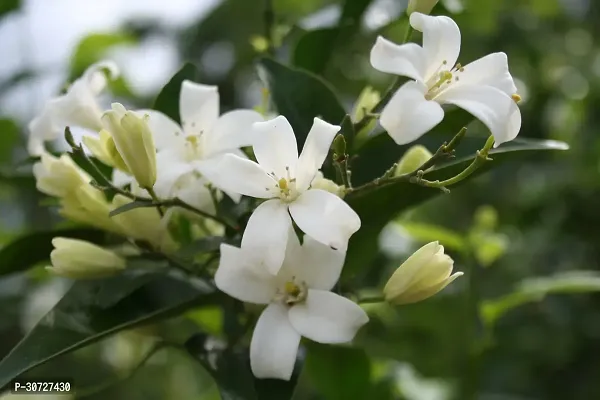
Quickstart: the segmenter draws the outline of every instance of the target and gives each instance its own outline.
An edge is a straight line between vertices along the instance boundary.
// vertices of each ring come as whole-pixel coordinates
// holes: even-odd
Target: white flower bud
[[[439,0],[410,0],[407,9],[407,15],[411,15],[414,12],[418,12],[426,15],[430,14],[434,7],[435,7]]]
[[[448,255],[444,254],[444,248],[437,242],[431,242],[418,250],[413,254],[396,270],[388,281],[383,291],[387,302],[400,305],[412,303],[420,301],[430,297],[439,292],[455,279],[464,274],[461,272],[457,272],[451,275],[454,261]]]
[[[82,140],[84,144],[94,156],[105,164],[116,168],[129,174],[129,170],[122,157],[119,153],[113,138],[109,132],[103,129],[99,132],[99,136],[95,137],[89,136],[83,136]]]
[[[91,177],[78,166],[74,162],[68,155],[64,154],[57,158],[48,153],[42,153],[40,161],[34,164],[33,169],[33,173],[36,179],[36,186],[38,190],[48,195],[58,197],[64,197],[75,190],[83,184],[87,184],[91,181]]]
[[[313,179],[311,183],[311,188],[316,189],[320,189],[331,193],[341,198],[343,198],[345,194],[343,186],[339,186],[334,182],[328,179],[324,178],[324,177],[321,171],[317,171],[317,173]]]
[[[96,278],[108,276],[123,270],[126,266],[126,261],[115,253],[88,242],[81,240],[57,237],[52,240],[52,244],[55,248],[50,255],[52,267],[45,267],[51,272],[57,275],[76,279],[85,278]]]
[[[432,153],[428,149],[421,145],[414,145],[406,151],[399,161],[397,167],[395,171],[395,176],[397,176],[413,172],[415,171],[422,165],[432,157]]]
[[[108,216],[111,210],[110,204],[107,201],[105,195],[99,190],[93,187],[89,184],[84,184],[75,190],[68,196],[61,199],[61,207],[58,212],[64,217],[71,220],[87,224],[121,235],[123,235],[123,228],[115,221]]]
[[[126,110],[120,103],[113,103],[112,110],[105,113],[102,118],[105,125],[112,136],[116,148],[128,170],[135,178],[142,188],[148,189],[152,189],[156,180],[156,150],[152,133],[145,118],[141,118],[133,112]]]

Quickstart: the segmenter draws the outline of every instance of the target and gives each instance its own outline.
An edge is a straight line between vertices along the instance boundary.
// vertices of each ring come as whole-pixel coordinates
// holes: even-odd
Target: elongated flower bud
[[[454,261],[448,255],[444,254],[444,247],[437,242],[431,242],[418,250],[405,261],[393,274],[384,288],[384,293],[386,301],[397,305],[414,303],[428,298],[439,292],[455,279],[462,275],[462,272],[457,272],[451,275]]]
[[[99,133],[98,137],[85,136],[81,139],[85,145],[95,157],[107,165],[114,167],[129,174],[129,170],[122,157],[117,149],[113,138],[109,132],[103,129]]]
[[[142,188],[147,189],[152,189],[156,180],[156,150],[152,133],[145,118],[141,118],[133,112],[126,110],[120,103],[113,103],[112,110],[105,113],[102,118],[105,125],[113,138],[116,148],[128,170],[135,178]]]
[[[64,154],[57,158],[48,153],[42,153],[40,161],[34,164],[33,169],[33,173],[36,179],[36,186],[38,190],[48,195],[62,198],[73,192],[80,186],[84,184],[88,184],[92,178],[80,168],[74,162],[68,155]]]
[[[52,266],[46,268],[51,272],[57,275],[76,279],[87,278],[96,278],[109,276],[125,269],[127,263],[124,259],[113,252],[102,248],[94,244],[81,240],[57,237],[52,240],[52,244],[54,248],[50,255]]]
[[[407,9],[407,14],[410,15],[414,12],[417,12],[429,15],[439,0],[410,0]]]
[[[318,171],[311,183],[311,188],[316,189],[320,189],[326,191],[335,195],[341,198],[343,198],[345,194],[343,186],[340,186],[331,180],[324,178],[323,172]]]
[[[428,149],[421,145],[414,145],[406,151],[399,161],[395,172],[395,176],[413,172],[417,170],[417,169],[432,157],[432,153]]]

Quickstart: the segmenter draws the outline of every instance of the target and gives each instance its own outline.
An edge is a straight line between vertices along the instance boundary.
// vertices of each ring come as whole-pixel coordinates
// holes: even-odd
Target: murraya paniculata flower
[[[471,113],[488,127],[495,139],[495,146],[513,139],[517,136],[521,126],[521,113],[516,103],[519,98],[516,87],[508,68],[506,53],[493,53],[464,66],[456,63],[460,52],[461,40],[460,30],[453,20],[445,16],[428,16],[414,11],[410,16],[410,25],[423,33],[423,46],[412,43],[397,45],[380,36],[371,51],[370,60],[373,67],[381,71],[414,79],[401,86],[381,112],[380,123],[397,144],[404,144],[412,142],[440,123],[444,117],[443,105],[448,104],[455,105]]]
[[[271,120],[254,124],[255,135],[253,149],[258,163],[232,154],[227,154],[219,158],[219,162],[203,170],[203,174],[218,187],[224,190],[267,200],[256,208],[249,219],[240,245],[264,256],[267,267],[273,274],[277,273],[283,261],[292,219],[303,232],[320,242],[335,249],[345,250],[350,236],[360,228],[360,218],[341,198],[327,191],[310,187],[311,182],[324,162],[334,137],[340,128],[316,117],[306,140],[302,153],[298,157],[298,149],[293,129],[285,117],[281,116]]]
[[[155,191],[160,198],[178,198],[191,205],[210,214],[216,212],[211,194],[207,186],[210,182],[202,173],[205,168],[213,168],[218,156],[228,153],[236,154],[241,157],[246,157],[240,148],[252,145],[252,123],[264,120],[259,113],[253,110],[239,109],[220,114],[218,87],[194,83],[186,80],[182,84],[179,99],[181,126],[159,111],[143,110],[149,114],[148,121],[153,132],[158,153],[157,158],[158,173]],[[236,191],[226,192],[236,203],[241,197]]]
[[[91,243],[82,240],[58,237],[52,240],[52,244],[55,248],[50,254],[52,266],[47,268],[47,270],[57,275],[75,279],[88,278],[97,278],[109,276],[126,269],[126,260],[113,252]]]
[[[45,151],[41,153],[41,159],[33,165],[33,174],[36,180],[36,186],[39,191],[50,196],[59,197],[64,197],[75,191],[80,185],[87,184],[93,179],[85,172],[66,154],[56,157]]]
[[[426,299],[436,294],[457,278],[464,274],[461,272],[452,273],[454,261],[448,255],[444,254],[444,247],[437,242],[431,242],[422,247],[409,257],[392,275],[383,289],[386,301],[397,305],[413,303]]]
[[[29,135],[27,148],[31,156],[40,156],[44,151],[44,142],[56,140],[62,137],[66,126],[83,128],[96,133],[103,128],[101,120],[103,111],[98,102],[98,97],[105,88],[109,80],[116,79],[119,75],[119,69],[115,63],[108,61],[103,61],[90,66],[81,77],[73,82],[64,94],[48,101],[40,114],[28,124]]]
[[[267,305],[259,318],[253,333],[250,348],[251,369],[256,377],[289,380],[292,374],[301,336],[320,343],[345,343],[351,341],[360,327],[368,322],[368,317],[361,307],[346,298],[331,292],[340,276],[345,256],[345,251],[335,250],[307,236],[301,246],[295,233],[290,229],[285,260],[276,276],[266,269],[262,259],[255,252],[248,253],[246,249],[222,244],[220,263],[215,276],[215,282],[218,288],[229,295],[244,302]]]

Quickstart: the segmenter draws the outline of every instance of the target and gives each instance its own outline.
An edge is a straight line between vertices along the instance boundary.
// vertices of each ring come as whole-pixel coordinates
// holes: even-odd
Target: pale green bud
[[[383,291],[387,302],[399,305],[413,303],[429,298],[439,292],[455,279],[462,275],[462,272],[457,272],[451,275],[454,261],[448,255],[444,254],[444,247],[437,242],[431,242],[418,250],[407,259],[392,275],[385,286]]]
[[[126,265],[126,261],[115,253],[88,242],[81,240],[58,237],[52,240],[52,244],[55,248],[50,254],[52,266],[46,268],[51,272],[57,275],[75,279],[88,278],[98,278],[112,275],[125,269]]]
[[[105,113],[102,118],[103,122],[114,140],[114,144],[128,170],[135,178],[142,188],[147,189],[152,189],[156,180],[156,150],[152,133],[147,122],[147,117],[141,118],[133,112],[126,110],[120,103],[113,103],[112,110]],[[111,154],[114,160],[114,154]]]
[[[422,165],[432,157],[432,153],[428,149],[421,145],[414,145],[406,151],[399,161],[394,175],[397,176],[413,172],[415,171]]]
[[[311,188],[316,189],[320,189],[331,193],[341,198],[343,198],[345,194],[345,188],[336,184],[336,183],[328,179],[324,178],[324,177],[321,171],[318,171],[311,183]]]
[[[91,177],[80,168],[68,155],[64,154],[57,158],[48,153],[42,153],[40,161],[34,164],[33,169],[33,173],[36,179],[36,186],[38,190],[48,195],[62,198],[70,194],[83,184],[87,184],[91,181]]]
[[[85,136],[82,139],[85,145],[95,157],[105,164],[116,168],[129,174],[128,168],[118,151],[114,142],[114,140],[109,131],[102,129],[97,137]]]
[[[362,91],[359,96],[355,104],[352,116],[352,120],[356,122],[364,118],[365,114],[372,111],[375,106],[380,102],[381,97],[379,92],[375,90],[370,86],[366,86]]]
[[[438,0],[410,0],[407,9],[407,15],[411,15],[414,12],[418,12],[427,15],[431,13],[431,12],[438,2]]]

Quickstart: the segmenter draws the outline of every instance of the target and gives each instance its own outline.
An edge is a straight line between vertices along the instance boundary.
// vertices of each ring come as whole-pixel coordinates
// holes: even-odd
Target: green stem
[[[385,297],[382,295],[378,295],[376,296],[372,296],[361,298],[358,301],[359,304],[365,304],[380,303],[385,302]]]
[[[160,201],[153,188],[146,188],[147,191],[150,195],[154,203],[159,203]],[[157,205],[156,208],[162,218],[164,216],[164,212],[161,206]]]

